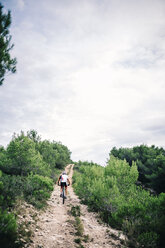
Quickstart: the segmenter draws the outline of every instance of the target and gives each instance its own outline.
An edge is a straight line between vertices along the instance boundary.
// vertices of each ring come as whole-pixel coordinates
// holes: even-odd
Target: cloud
[[[22,10],[23,10],[25,6],[25,2],[22,0],[17,0],[17,4],[19,9]]]
[[[15,0],[5,2],[5,8],[11,8],[13,24],[11,28],[12,39],[15,45],[12,53],[18,59],[17,74],[7,77],[4,86],[0,88],[1,144],[6,145],[9,141],[13,133],[22,130],[36,129],[44,139],[62,141],[72,152],[73,159],[90,160],[104,164],[112,147],[129,146],[144,143],[159,145],[163,145],[164,131],[162,125],[164,118],[164,110],[165,106],[164,93],[165,61],[164,55],[165,49],[164,36],[165,17],[164,15],[165,5],[163,1],[137,1],[86,1],[56,1],[52,0],[44,1],[17,1],[17,9],[15,5]]]
[[[118,62],[119,66],[121,65],[126,68],[142,68],[149,69],[149,68],[157,66],[157,63],[160,63],[160,61],[165,61],[164,50],[159,48],[155,48],[154,46],[152,47],[134,47],[131,51],[127,51],[125,58],[120,62]]]

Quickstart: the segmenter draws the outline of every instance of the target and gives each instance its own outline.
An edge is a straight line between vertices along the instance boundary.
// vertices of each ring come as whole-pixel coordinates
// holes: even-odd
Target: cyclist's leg
[[[62,195],[63,187],[64,187],[62,183],[61,182],[60,194],[61,197]]]
[[[68,188],[66,184],[65,183],[65,188],[66,196],[68,193]]]

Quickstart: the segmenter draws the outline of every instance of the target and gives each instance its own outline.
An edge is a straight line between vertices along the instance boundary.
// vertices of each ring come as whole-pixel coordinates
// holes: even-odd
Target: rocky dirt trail
[[[124,240],[124,236],[119,234],[119,232],[103,224],[101,224],[96,214],[87,211],[87,206],[80,203],[80,201],[74,192],[72,186],[69,186],[68,197],[64,204],[62,204],[62,198],[59,197],[60,191],[59,187],[55,184],[54,190],[49,201],[45,212],[41,212],[37,225],[34,231],[34,236],[29,248],[72,248],[76,247],[87,248],[94,248],[98,247],[113,248],[122,247],[121,243]],[[83,242],[83,238],[76,236],[75,217],[71,215],[70,211],[73,206],[80,206],[81,212],[80,218],[84,229],[83,236],[87,238]],[[69,174],[69,179],[72,180],[73,169],[73,165],[68,165],[66,169]]]

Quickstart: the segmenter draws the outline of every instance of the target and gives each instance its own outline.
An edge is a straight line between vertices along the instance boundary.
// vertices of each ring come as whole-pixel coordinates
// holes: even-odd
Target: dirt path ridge
[[[59,187],[55,184],[54,190],[48,202],[48,206],[45,211],[40,214],[37,226],[34,231],[34,236],[31,244],[28,248],[72,248],[76,247],[93,248],[113,248],[122,247],[121,242],[125,237],[117,231],[99,222],[98,219],[97,214],[88,211],[86,206],[80,203],[79,198],[75,194],[71,185],[69,188],[68,193],[68,198],[64,204],[62,204],[62,198],[60,198],[60,191]],[[71,207],[79,205],[82,213],[80,217],[84,228],[84,234],[88,238],[87,242],[81,242],[81,244],[75,243],[75,239],[79,240],[76,232],[74,224],[75,218],[70,213]],[[65,168],[69,174],[70,181],[72,180],[73,170],[73,165],[69,165]]]

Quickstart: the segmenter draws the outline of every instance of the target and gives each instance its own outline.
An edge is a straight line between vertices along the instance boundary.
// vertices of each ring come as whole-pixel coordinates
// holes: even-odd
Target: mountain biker
[[[68,186],[70,185],[70,181],[68,177],[68,176],[65,171],[63,171],[58,180],[58,185],[62,186],[61,187],[60,192],[60,197],[62,197],[62,192],[64,186],[66,191],[66,196],[68,194],[67,187]]]

